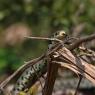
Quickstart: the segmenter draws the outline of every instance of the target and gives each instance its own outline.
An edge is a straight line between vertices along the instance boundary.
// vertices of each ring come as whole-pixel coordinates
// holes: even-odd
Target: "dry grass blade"
[[[76,73],[76,74],[80,74],[84,77],[91,81],[91,82],[95,84],[95,79],[94,79],[85,72],[84,71],[79,69],[78,67],[73,65],[74,64],[62,63],[58,63],[62,66],[61,67],[65,68],[64,67],[69,69]],[[89,65],[88,64],[88,66],[89,66]],[[86,68],[86,70],[87,70],[87,69]],[[94,73],[94,70],[93,71]]]
[[[89,80],[95,84],[95,67],[92,65],[91,64],[89,65],[90,64],[80,58],[78,58],[72,54],[69,50],[64,47],[65,48],[63,48],[58,51],[61,57],[65,58],[65,59],[69,61],[65,64],[61,62],[61,66],[66,67],[73,71],[77,73],[79,73],[83,76],[87,78]]]

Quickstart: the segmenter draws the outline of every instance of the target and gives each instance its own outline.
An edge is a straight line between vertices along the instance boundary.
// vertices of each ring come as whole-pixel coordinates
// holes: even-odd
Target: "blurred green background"
[[[48,37],[54,32],[61,29],[64,29],[69,35],[78,37],[91,34],[94,33],[95,29],[95,0],[0,0],[0,74],[10,74],[20,66],[24,63],[24,62],[39,56],[43,53],[44,53],[48,45],[48,42],[46,41],[42,41],[25,39],[24,36],[41,36]],[[95,49],[95,41],[91,41],[93,42],[90,42],[89,47]]]

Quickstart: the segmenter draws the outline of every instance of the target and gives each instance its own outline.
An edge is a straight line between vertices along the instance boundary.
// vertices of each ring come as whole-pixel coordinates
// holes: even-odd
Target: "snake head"
[[[54,38],[56,38],[62,40],[66,38],[67,36],[66,32],[63,30],[59,31],[58,31],[54,34]]]

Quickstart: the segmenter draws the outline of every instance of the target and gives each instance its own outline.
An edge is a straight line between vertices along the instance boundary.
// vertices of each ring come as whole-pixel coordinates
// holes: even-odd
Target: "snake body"
[[[26,89],[28,89],[38,80],[38,76],[39,78],[46,73],[47,69],[47,61],[45,60],[42,61],[44,62],[41,62],[30,67],[25,70],[17,81],[15,85],[14,86],[13,90],[12,91],[12,95],[18,95],[20,91],[26,91]],[[54,33],[53,37],[56,38],[60,40],[65,40],[63,39],[67,37],[67,36],[65,32],[63,31],[56,31],[58,32]],[[52,41],[51,42],[48,46],[48,50],[49,50],[57,43],[53,41]]]

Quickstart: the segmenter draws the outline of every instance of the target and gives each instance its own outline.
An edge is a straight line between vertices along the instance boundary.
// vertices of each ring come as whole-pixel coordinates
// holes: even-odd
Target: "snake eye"
[[[57,36],[58,34],[58,32],[57,32],[53,35]]]

